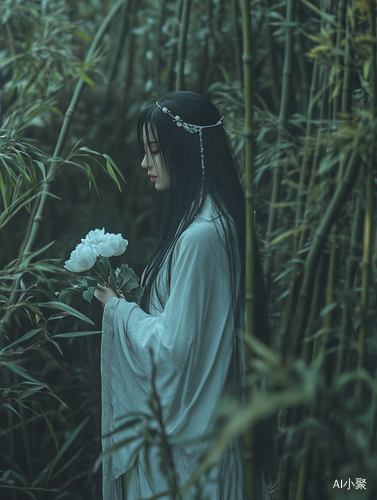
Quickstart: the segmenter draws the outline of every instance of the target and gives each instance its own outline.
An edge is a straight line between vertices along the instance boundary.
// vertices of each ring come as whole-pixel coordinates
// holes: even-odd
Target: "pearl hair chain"
[[[190,124],[182,120],[178,115],[174,116],[167,107],[164,107],[159,104],[159,102],[156,102],[157,107],[162,110],[162,112],[172,117],[174,122],[176,123],[177,127],[181,127],[190,133],[198,133],[200,141],[201,162],[202,174],[202,181],[204,178],[204,173],[205,169],[204,160],[204,152],[202,134],[202,130],[205,128],[210,128],[218,126],[222,124],[223,116],[219,121],[214,124],[210,125],[202,125]]]

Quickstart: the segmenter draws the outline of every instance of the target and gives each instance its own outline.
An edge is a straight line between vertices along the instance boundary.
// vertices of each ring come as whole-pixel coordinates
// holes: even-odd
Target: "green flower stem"
[[[96,262],[92,268],[92,269],[97,276],[98,277],[104,281],[105,285],[106,285],[110,288],[117,294],[118,298],[121,298],[121,296],[117,289],[116,285],[116,283],[114,288],[114,285],[110,282],[112,281],[110,278],[110,281],[103,277],[103,275],[95,269],[97,262]],[[108,263],[109,265],[109,262]],[[110,268],[110,265],[109,266]]]

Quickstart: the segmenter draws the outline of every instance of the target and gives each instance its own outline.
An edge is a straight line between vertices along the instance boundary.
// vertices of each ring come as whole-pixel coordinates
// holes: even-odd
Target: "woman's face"
[[[161,152],[158,143],[144,126],[143,128],[142,137],[145,152],[144,157],[141,163],[141,167],[146,169],[151,182],[154,182],[156,190],[163,191],[170,188],[170,176],[165,167]]]

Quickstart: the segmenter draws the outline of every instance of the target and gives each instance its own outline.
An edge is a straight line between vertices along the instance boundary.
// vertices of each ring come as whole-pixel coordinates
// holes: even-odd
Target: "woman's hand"
[[[104,305],[106,305],[109,299],[113,297],[119,297],[117,293],[110,287],[104,287],[98,284],[97,283],[96,291],[95,289],[94,296]]]

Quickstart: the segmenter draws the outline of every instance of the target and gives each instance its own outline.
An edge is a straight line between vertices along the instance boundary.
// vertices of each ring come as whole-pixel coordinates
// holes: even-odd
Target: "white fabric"
[[[228,267],[223,231],[218,234],[216,227],[220,228],[220,216],[214,214],[213,207],[207,202],[206,209],[180,237],[173,250],[170,293],[162,312],[156,297],[152,296],[151,314],[146,314],[137,304],[114,298],[110,299],[104,310],[102,347],[101,351],[103,436],[113,430],[131,413],[151,414],[147,402],[151,392],[151,347],[156,368],[156,389],[160,400],[166,433],[170,436],[179,436],[190,441],[207,433],[213,429],[212,415],[219,398],[228,384],[241,386],[243,351],[242,341],[235,335]],[[152,447],[150,451],[152,473],[148,474],[144,453],[138,452],[141,441],[137,439],[123,446],[103,462],[103,500],[121,500],[121,475],[132,468],[127,498],[134,500],[145,499],[167,490],[168,486],[159,466],[161,458],[158,449]],[[236,440],[227,451],[203,484],[204,490],[210,500],[244,500],[244,473],[242,440]],[[202,442],[173,449],[173,458],[179,484],[184,484],[195,469],[198,458],[206,449],[206,443]],[[132,427],[102,440],[104,451],[124,439],[132,439],[139,430]],[[164,278],[167,271],[164,267],[160,272],[157,285],[160,292],[164,289]],[[193,498],[192,490],[185,498]]]

